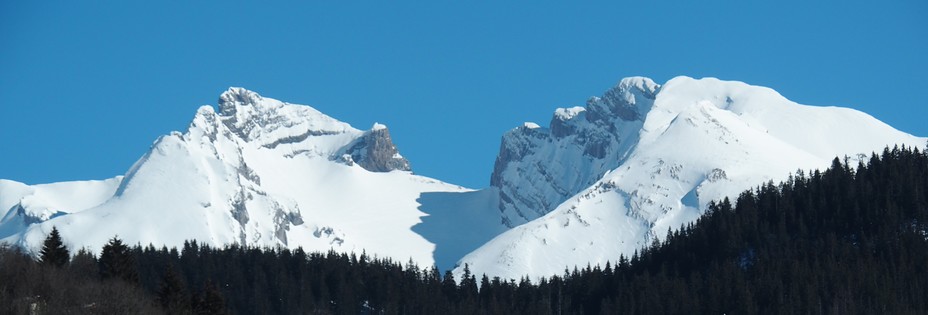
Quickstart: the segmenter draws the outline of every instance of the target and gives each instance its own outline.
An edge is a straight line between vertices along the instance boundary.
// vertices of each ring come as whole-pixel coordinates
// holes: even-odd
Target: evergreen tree
[[[458,287],[451,270],[447,270],[442,278],[441,287],[442,292],[446,298],[449,302],[456,303],[458,298]]]
[[[207,280],[204,286],[203,293],[196,300],[194,310],[197,315],[218,315],[227,314],[225,301],[219,289],[211,280]]]
[[[100,276],[104,279],[117,278],[132,283],[139,283],[139,277],[136,262],[128,246],[123,244],[121,240],[114,236],[103,248],[99,261]]]
[[[186,291],[186,287],[172,264],[169,263],[163,276],[157,294],[158,301],[164,310],[171,314],[179,313],[187,309],[190,305],[189,297]]]
[[[467,300],[472,300],[476,299],[478,288],[475,276],[471,272],[468,264],[465,264],[464,269],[464,273],[462,276],[461,281],[459,285],[460,289],[461,298]]]
[[[165,313],[236,314],[321,313],[350,314],[586,314],[622,312],[632,314],[808,313],[815,314],[928,314],[928,299],[923,298],[928,279],[928,154],[904,148],[885,149],[882,156],[874,156],[852,168],[836,159],[828,171],[799,172],[782,184],[765,183],[740,195],[734,203],[727,199],[712,203],[704,216],[627,257],[620,254],[614,264],[565,269],[563,275],[534,281],[481,277],[479,283],[466,264],[459,284],[448,270],[443,277],[435,265],[422,272],[411,262],[405,267],[388,259],[339,253],[315,253],[233,245],[220,249],[187,241],[181,255],[177,249],[128,247],[115,237],[107,244],[99,261],[87,250],[78,251],[66,268],[39,268],[52,259],[37,260],[0,244],[0,314],[23,314],[36,304],[49,314],[82,313],[125,314],[158,313],[159,301]],[[185,298],[184,289],[202,288],[194,298]],[[105,279],[129,279],[129,282],[102,280],[95,276],[97,269]],[[221,291],[209,278],[223,284]]]
[[[61,267],[68,263],[70,259],[70,254],[68,249],[64,246],[59,233],[56,227],[53,228],[51,232],[47,237],[40,252],[40,261],[42,264],[56,267]]]
[[[96,256],[87,248],[80,248],[72,259],[67,269],[71,273],[86,280],[88,280],[95,277],[98,273],[99,268]]]

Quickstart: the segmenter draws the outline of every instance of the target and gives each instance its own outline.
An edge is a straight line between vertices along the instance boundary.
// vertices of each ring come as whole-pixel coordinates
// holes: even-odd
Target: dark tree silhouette
[[[122,243],[120,239],[114,236],[103,248],[99,261],[100,274],[103,279],[112,279],[110,278],[120,279],[132,283],[139,283],[138,269],[136,263],[135,257],[133,257],[128,246]]]
[[[536,314],[760,314],[928,314],[928,300],[923,296],[928,284],[928,164],[928,155],[915,149],[888,148],[851,168],[846,160],[835,159],[828,171],[798,172],[780,185],[770,182],[744,192],[733,201],[726,199],[711,203],[705,215],[628,256],[620,256],[604,266],[569,266],[563,274],[544,279],[504,279],[473,275],[467,265],[458,283],[450,271],[443,273],[433,266],[423,269],[411,262],[404,265],[387,259],[331,251],[307,253],[300,249],[243,247],[235,244],[220,249],[187,241],[182,250],[137,246],[130,248],[114,237],[104,248],[99,261],[87,250],[81,249],[66,268],[47,268],[18,250],[0,245],[0,314],[20,314],[36,310],[47,314],[88,313],[116,314],[183,313],[212,314]],[[158,302],[191,301],[189,307],[158,308]],[[98,268],[102,277],[87,276],[94,268]]]
[[[70,261],[70,253],[63,243],[60,235],[56,227],[54,227],[44,242],[40,254],[40,261],[42,264],[61,268]]]
[[[190,308],[191,302],[184,283],[180,276],[175,270],[173,264],[168,263],[159,288],[157,292],[157,299],[159,303],[166,312],[173,314],[184,312]]]
[[[218,315],[227,314],[226,305],[225,301],[218,287],[211,281],[208,279],[204,286],[202,295],[199,296],[195,305],[195,313],[199,315]]]

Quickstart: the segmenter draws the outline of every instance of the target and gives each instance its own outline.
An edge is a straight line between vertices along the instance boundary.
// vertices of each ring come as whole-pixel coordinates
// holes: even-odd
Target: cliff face
[[[396,147],[393,143],[388,129],[384,126],[379,124],[375,124],[374,128],[367,132],[348,148],[347,153],[351,158],[355,162],[360,166],[372,172],[389,172],[394,170],[407,171],[411,171],[409,163],[398,151]]]
[[[647,78],[634,77],[624,79],[602,96],[590,98],[585,107],[559,108],[555,112],[547,129],[529,122],[504,134],[491,179],[491,186],[498,188],[500,195],[499,209],[502,213],[503,221],[511,227],[530,221],[543,215],[571,196],[594,183],[607,171],[615,168],[635,144],[645,116],[652,105],[659,86]]]

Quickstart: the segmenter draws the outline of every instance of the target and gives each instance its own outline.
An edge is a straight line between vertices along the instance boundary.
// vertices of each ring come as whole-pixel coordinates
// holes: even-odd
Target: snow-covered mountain
[[[130,244],[178,246],[191,239],[217,246],[229,244],[299,247],[312,251],[360,252],[447,269],[457,265],[456,274],[461,274],[466,263],[474,273],[517,279],[525,275],[536,277],[563,273],[564,269],[612,261],[701,216],[710,201],[734,196],[763,182],[784,180],[793,171],[826,168],[837,155],[855,160],[889,145],[925,146],[927,140],[901,132],[866,114],[848,108],[804,106],[790,101],[770,89],[737,82],[679,77],[661,85],[642,77],[625,78],[602,96],[589,99],[584,107],[558,108],[547,128],[531,122],[504,134],[489,188],[477,191],[412,174],[409,162],[399,154],[386,127],[375,123],[370,130],[361,131],[307,106],[284,103],[238,87],[221,94],[216,111],[213,106],[200,107],[187,130],[159,137],[148,152],[124,175],[101,181],[81,181],[31,185],[0,179],[0,240],[36,252],[49,231],[56,226],[71,249],[86,247],[97,252],[115,234]]]
[[[421,223],[418,199],[424,193],[465,193],[471,190],[410,173],[409,163],[398,153],[385,126],[376,123],[371,130],[361,131],[306,106],[284,103],[241,88],[231,88],[220,96],[217,113],[212,106],[200,107],[185,133],[175,132],[157,139],[149,151],[125,175],[102,181],[69,182],[30,186],[7,180],[0,181],[0,209],[6,213],[0,221],[0,239],[35,251],[53,226],[57,227],[71,248],[87,247],[98,252],[106,241],[116,235],[128,243],[178,246],[191,239],[218,246],[235,243],[262,246],[302,247],[307,250],[325,251],[331,248],[346,252],[363,252],[404,262],[410,258],[423,265],[432,265],[434,244],[410,228]],[[442,208],[446,206],[433,202],[428,206]],[[419,228],[429,232],[429,225]]]
[[[894,144],[925,148],[926,140],[899,131],[862,112],[846,108],[805,106],[790,101],[771,89],[709,78],[698,80],[686,77],[675,78],[661,86],[646,77],[625,78],[601,97],[590,98],[585,107],[557,108],[548,128],[529,122],[505,134],[490,184],[499,191],[499,209],[505,222],[514,227],[463,258],[458,264],[457,275],[467,263],[472,272],[517,279],[525,275],[535,277],[561,274],[565,269],[616,260],[620,254],[629,255],[649,242],[652,237],[662,238],[668,231],[699,218],[710,201],[735,196],[742,191],[766,182],[786,179],[792,171],[826,168],[836,156],[846,156],[852,161]]]

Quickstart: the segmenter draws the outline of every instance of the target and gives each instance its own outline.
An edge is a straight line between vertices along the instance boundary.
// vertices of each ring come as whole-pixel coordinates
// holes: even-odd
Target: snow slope
[[[412,174],[408,162],[396,151],[385,125],[375,124],[371,130],[361,131],[306,106],[284,103],[241,88],[232,88],[220,96],[218,113],[210,106],[201,106],[186,132],[175,132],[159,138],[152,147],[124,176],[100,182],[77,182],[30,186],[10,181],[0,181],[0,209],[8,210],[0,223],[0,238],[35,252],[52,226],[56,226],[71,249],[86,247],[98,252],[106,241],[116,235],[128,243],[178,246],[191,239],[217,246],[235,243],[262,246],[302,247],[308,251],[363,252],[404,262],[411,259],[424,266],[433,264],[434,243],[411,230],[427,213],[418,210],[420,194],[430,192],[463,193],[471,190]]]
[[[30,186],[18,182],[0,179],[0,212],[4,213],[0,218],[0,240],[20,231],[30,224],[44,221],[55,217],[88,209],[101,204],[112,196],[122,179],[122,175],[107,180],[91,181],[63,182]]]
[[[600,98],[592,98],[586,106],[557,110],[549,128],[521,126],[505,135],[492,182],[500,191],[499,209],[508,223],[529,221],[498,236],[461,260],[455,272],[460,275],[466,263],[474,273],[518,279],[522,276],[540,277],[563,273],[564,269],[616,260],[620,254],[630,255],[649,241],[698,218],[710,201],[730,197],[765,182],[783,180],[793,171],[826,168],[836,156],[847,156],[853,161],[892,144],[925,147],[926,139],[900,132],[864,113],[846,108],[805,106],[789,101],[771,89],[709,78],[699,80],[678,76],[660,87],[647,78],[626,78]]]
[[[96,252],[115,234],[128,243],[180,246],[189,239],[217,246],[235,244],[359,252],[446,269],[455,267],[459,276],[467,263],[474,273],[516,279],[524,275],[536,277],[562,273],[568,267],[601,264],[633,251],[700,216],[710,201],[732,196],[767,181],[783,180],[792,172],[827,167],[835,156],[848,156],[852,161],[893,144],[924,147],[926,140],[899,131],[861,112],[846,108],[805,106],[789,101],[771,89],[736,82],[678,77],[661,86],[647,78],[631,76],[582,107],[557,109],[547,127],[529,122],[504,134],[489,188],[476,191],[413,174],[408,161],[398,152],[385,125],[374,123],[370,130],[359,130],[307,106],[281,102],[241,88],[231,88],[220,96],[217,107],[202,106],[186,131],[161,136],[125,175],[105,180],[29,185],[0,179],[0,241],[16,244],[34,253],[54,225],[71,249],[86,247]]]

